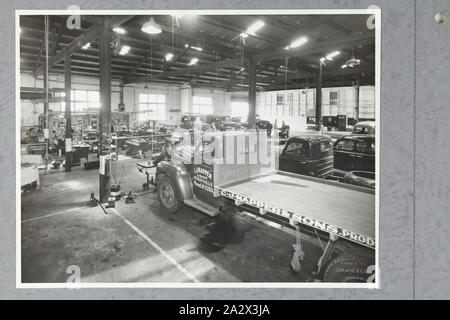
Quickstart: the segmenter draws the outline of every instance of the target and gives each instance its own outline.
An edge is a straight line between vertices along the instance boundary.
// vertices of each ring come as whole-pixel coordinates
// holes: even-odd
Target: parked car
[[[352,134],[375,134],[375,121],[361,121],[363,122],[358,122],[354,127],[352,131]]]
[[[256,127],[261,130],[265,130],[267,131],[267,135],[270,136],[272,131],[273,126],[269,121],[265,120],[261,120],[257,118],[256,121]]]
[[[367,187],[371,188],[375,188],[375,173],[373,172],[361,171],[352,171],[348,172],[344,175],[343,182]]]
[[[347,171],[358,171],[375,172],[375,135],[363,134],[355,135],[346,135],[338,138],[334,144],[333,152],[334,156],[334,176],[343,177]]]
[[[289,138],[279,157],[279,169],[282,171],[319,177],[326,177],[332,175],[333,169],[333,146],[330,137],[325,135],[303,135]]]

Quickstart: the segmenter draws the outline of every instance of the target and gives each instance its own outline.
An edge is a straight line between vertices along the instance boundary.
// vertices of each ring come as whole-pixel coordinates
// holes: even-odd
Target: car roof
[[[348,134],[350,135],[345,135],[338,138],[337,141],[344,140],[375,140],[375,135],[373,134]]]
[[[289,139],[287,143],[293,140],[301,140],[306,141],[310,143],[313,143],[323,141],[331,141],[331,137],[327,136],[329,135],[313,134],[306,134],[304,135],[300,135],[294,136],[290,138]]]
[[[356,126],[360,126],[358,125],[366,126],[375,127],[375,121],[364,121],[356,123],[355,127]]]

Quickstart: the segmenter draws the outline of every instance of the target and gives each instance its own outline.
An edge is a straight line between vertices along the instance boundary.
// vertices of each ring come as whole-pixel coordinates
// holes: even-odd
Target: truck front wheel
[[[157,187],[157,192],[158,198],[160,202],[164,209],[171,213],[175,213],[180,209],[181,205],[181,201],[177,199],[177,196],[175,190],[174,185],[171,179],[165,176],[162,176],[159,181]]]
[[[343,282],[364,283],[369,282],[369,278],[372,274],[370,266],[374,263],[371,258],[364,255],[345,254],[345,253],[337,257],[331,261],[326,269],[324,276],[324,282]]]

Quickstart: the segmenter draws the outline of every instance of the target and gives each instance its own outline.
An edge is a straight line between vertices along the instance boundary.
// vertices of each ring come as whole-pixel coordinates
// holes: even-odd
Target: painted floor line
[[[160,253],[168,260],[187,277],[195,283],[200,283],[200,281],[180,264],[176,260],[157,244],[152,240],[142,231],[128,220],[120,214],[121,213],[116,210],[118,209],[109,209],[113,212],[118,216],[132,229],[146,241]]]
[[[80,206],[82,207],[77,207],[73,208],[63,211],[54,213],[41,216],[33,218],[27,219],[22,220],[21,223],[31,222],[37,220],[43,219],[54,216],[68,213],[69,212],[81,209],[87,208],[90,206]]]

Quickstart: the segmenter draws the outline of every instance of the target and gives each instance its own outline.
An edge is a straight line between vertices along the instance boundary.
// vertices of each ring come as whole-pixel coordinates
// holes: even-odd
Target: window
[[[349,151],[353,151],[354,149],[355,144],[354,141],[348,140],[343,140],[337,143],[339,144],[336,145],[336,149],[339,150]]]
[[[356,134],[374,134],[375,132],[375,131],[374,127],[367,126],[363,125],[356,125],[353,130],[353,133]]]
[[[247,102],[243,101],[235,101],[231,102],[231,116],[234,117],[241,117],[242,119],[246,119],[248,115],[249,111],[249,106]]]
[[[211,97],[202,97],[194,96],[192,99],[192,111],[193,113],[206,114],[213,114],[214,112],[213,108],[212,99]]]
[[[284,102],[284,94],[277,94],[276,98],[277,100],[277,105],[282,105]]]
[[[289,155],[293,155],[299,157],[307,157],[308,155],[308,148],[307,144],[300,142],[291,142],[287,147],[285,153]]]
[[[287,115],[292,116],[294,115],[294,114],[293,93],[289,93],[287,97],[289,109],[289,114]]]
[[[139,93],[139,106],[138,121],[156,120],[163,121],[166,119],[166,96],[162,94],[153,94]]]
[[[337,91],[331,91],[329,94],[329,104],[332,105],[337,105],[338,93]]]
[[[313,160],[317,160],[322,159],[326,157],[331,156],[333,155],[333,151],[331,147],[331,143],[328,141],[325,141],[318,143],[313,146],[312,158]]]
[[[328,142],[321,142],[319,145],[320,151],[322,152],[329,151],[330,147],[330,143]]]
[[[371,141],[358,141],[356,145],[356,150],[359,152],[369,154],[374,154],[375,152],[375,144],[370,142]]]
[[[89,109],[100,109],[100,102],[99,91],[83,90],[71,90],[71,108],[73,112],[85,112]]]

